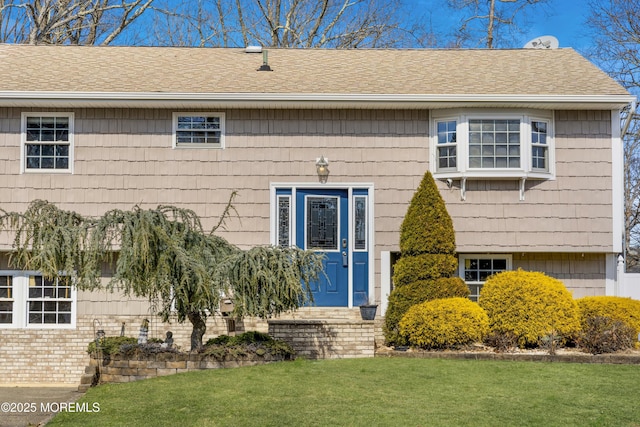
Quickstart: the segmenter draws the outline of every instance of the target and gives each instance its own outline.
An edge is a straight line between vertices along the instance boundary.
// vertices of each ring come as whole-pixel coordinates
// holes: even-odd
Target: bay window
[[[535,112],[493,111],[479,110],[477,111],[456,111],[455,115],[449,111],[445,114],[438,111],[433,111],[431,127],[431,168],[435,178],[474,178],[483,179],[506,178],[524,178],[553,179],[555,171],[552,125],[552,112]]]

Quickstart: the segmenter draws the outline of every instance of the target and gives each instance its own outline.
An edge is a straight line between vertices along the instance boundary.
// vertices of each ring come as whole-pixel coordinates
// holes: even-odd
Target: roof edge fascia
[[[490,94],[380,94],[304,93],[177,93],[155,92],[83,92],[49,91],[0,91],[0,105],[11,103],[13,105],[47,102],[69,105],[76,103],[97,105],[103,103],[110,106],[132,104],[136,105],[147,104],[151,106],[160,104],[209,103],[221,105],[227,104],[234,105],[245,103],[253,105],[262,103],[272,107],[276,104],[304,104],[321,106],[325,104],[382,104],[400,107],[406,104],[426,104],[477,103],[495,104],[499,103],[512,104],[516,103],[539,104],[600,104],[625,106],[635,101],[636,97],[629,95],[554,95]]]

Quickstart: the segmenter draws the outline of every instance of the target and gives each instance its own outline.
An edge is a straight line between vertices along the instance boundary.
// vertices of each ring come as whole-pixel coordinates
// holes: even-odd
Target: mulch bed
[[[460,350],[440,350],[442,351],[411,349],[401,350],[386,347],[376,349],[375,357],[433,358],[446,359],[479,360],[531,361],[546,362],[587,363],[626,364],[640,364],[640,350],[629,350],[622,352],[595,355],[578,351],[574,349],[559,349],[554,356],[540,349],[526,350],[517,349],[506,352],[496,352],[492,349],[484,347],[472,348]]]

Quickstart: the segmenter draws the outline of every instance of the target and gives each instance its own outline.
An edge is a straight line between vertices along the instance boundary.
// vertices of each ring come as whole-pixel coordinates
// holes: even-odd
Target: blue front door
[[[348,306],[350,246],[349,238],[349,203],[347,190],[335,189],[320,190],[316,189],[298,189],[296,195],[296,245],[301,248],[321,252],[325,254],[324,268],[325,274],[321,276],[318,282],[313,284],[314,306]]]

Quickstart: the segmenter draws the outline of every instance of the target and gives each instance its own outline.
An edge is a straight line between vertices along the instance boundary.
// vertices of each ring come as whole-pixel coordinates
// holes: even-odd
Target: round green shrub
[[[584,297],[576,300],[580,311],[580,319],[583,330],[589,318],[597,317],[607,317],[613,320],[618,320],[630,326],[635,332],[636,337],[640,332],[640,301],[622,297],[610,296],[596,296],[592,297]]]
[[[430,172],[426,172],[411,201],[400,230],[400,249],[403,256],[425,254],[455,254],[455,235],[452,221],[448,213],[443,199]]]
[[[424,254],[416,256],[402,256],[394,265],[393,283],[395,287],[400,287],[416,281],[423,280],[435,279],[443,277],[450,277],[455,274],[458,264],[457,260],[454,255],[446,254]]]
[[[479,304],[487,312],[491,332],[499,334],[514,334],[517,338],[517,342],[520,347],[534,347],[538,345],[540,339],[551,334],[558,335],[566,339],[574,339],[580,329],[579,312],[577,304],[570,293],[561,281],[538,272],[531,272],[520,270],[514,271],[507,271],[496,274],[488,278],[480,292]]]
[[[412,306],[403,317],[399,325],[401,335],[406,338],[411,346],[429,349],[443,349],[481,341],[489,329],[489,321],[486,313],[478,304],[466,298],[448,298],[439,299]]]
[[[460,297],[465,298],[469,296],[469,290],[463,280],[458,277],[449,277],[432,280],[419,280],[400,287],[395,288],[389,297],[389,304],[385,314],[385,322],[383,326],[383,331],[385,335],[385,339],[388,345],[406,345],[406,340],[399,335],[398,324],[409,308],[414,305],[440,298]]]

